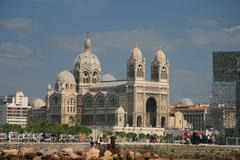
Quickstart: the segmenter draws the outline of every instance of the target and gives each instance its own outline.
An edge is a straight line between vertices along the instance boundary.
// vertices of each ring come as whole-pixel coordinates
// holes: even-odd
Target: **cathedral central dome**
[[[101,70],[101,66],[100,62],[98,58],[95,54],[90,51],[87,51],[80,53],[76,58],[74,62],[74,68],[78,70],[82,69],[86,69],[92,71],[90,70],[96,69],[100,71]]]
[[[101,65],[99,60],[97,56],[92,52],[91,45],[91,40],[87,37],[86,41],[85,39],[84,48],[84,52],[80,53],[76,58],[74,62],[74,69],[80,71],[80,70],[84,70],[87,69],[89,71],[98,70],[100,73],[101,69]]]
[[[73,74],[74,74],[78,87],[79,89],[80,85],[89,85],[97,83],[101,77],[101,66],[100,62],[98,58],[92,51],[91,41],[88,35],[84,43],[84,51],[79,54],[76,58],[74,62]]]

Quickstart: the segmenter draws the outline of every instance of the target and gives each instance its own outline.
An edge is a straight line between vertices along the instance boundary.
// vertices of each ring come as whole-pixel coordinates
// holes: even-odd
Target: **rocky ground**
[[[36,150],[30,147],[22,147],[18,149],[15,148],[11,149],[4,149],[0,151],[0,160],[158,160],[193,159],[197,160],[198,159],[206,160],[207,159],[215,160],[224,159],[231,160],[240,159],[240,152],[232,152],[227,154],[201,154],[199,151],[199,154],[193,153],[189,149],[189,154],[183,154],[175,152],[163,153],[154,153],[157,152],[147,148],[142,150],[123,148],[121,149],[119,146],[113,149],[106,145],[102,145],[96,148],[94,147],[82,150],[75,151],[70,147],[68,147],[61,149],[43,148],[45,149]]]

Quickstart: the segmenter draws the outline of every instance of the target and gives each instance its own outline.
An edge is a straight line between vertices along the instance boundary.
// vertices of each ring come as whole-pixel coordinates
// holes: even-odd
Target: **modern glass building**
[[[213,127],[219,130],[230,130],[233,132],[226,132],[227,136],[239,136],[240,134],[240,100],[239,102],[240,94],[240,51],[225,52],[221,51],[219,52],[213,52],[213,69],[212,100],[212,104],[210,108],[211,120]]]

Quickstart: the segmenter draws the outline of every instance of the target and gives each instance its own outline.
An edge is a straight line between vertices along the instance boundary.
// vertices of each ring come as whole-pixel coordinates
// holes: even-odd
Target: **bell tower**
[[[142,53],[140,49],[136,47],[136,48],[133,49],[129,58],[128,57],[127,70],[127,79],[130,81],[136,81],[140,80],[144,81],[145,79],[145,58],[143,58]]]
[[[154,58],[151,64],[151,81],[162,82],[168,82],[169,78],[169,61],[167,60],[165,55],[163,51],[159,49],[159,50],[156,51]]]

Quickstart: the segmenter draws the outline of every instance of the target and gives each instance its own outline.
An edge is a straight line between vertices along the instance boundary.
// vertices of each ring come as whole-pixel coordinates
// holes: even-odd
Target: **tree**
[[[113,132],[108,130],[104,130],[103,133],[104,134],[107,136],[109,136],[113,135]]]
[[[137,136],[137,134],[132,132],[128,132],[130,133],[127,133],[126,137],[127,135],[127,138],[132,138]]]
[[[126,137],[126,133],[124,132],[115,132],[115,134],[119,137],[123,138]]]
[[[44,133],[61,134],[71,134],[73,135],[81,133],[88,135],[92,133],[92,131],[91,129],[84,126],[79,125],[71,126],[67,125],[69,124],[50,123],[46,120],[36,124],[30,124],[26,127],[26,131],[28,132],[37,133],[41,133],[46,132]]]
[[[147,136],[143,133],[140,133],[139,135],[139,139],[145,139],[146,137]]]
[[[24,131],[24,129],[20,126],[22,125],[12,124],[5,123],[5,124],[0,125],[0,128],[1,132],[7,133],[7,134],[12,131],[12,132],[16,132],[23,133]]]

